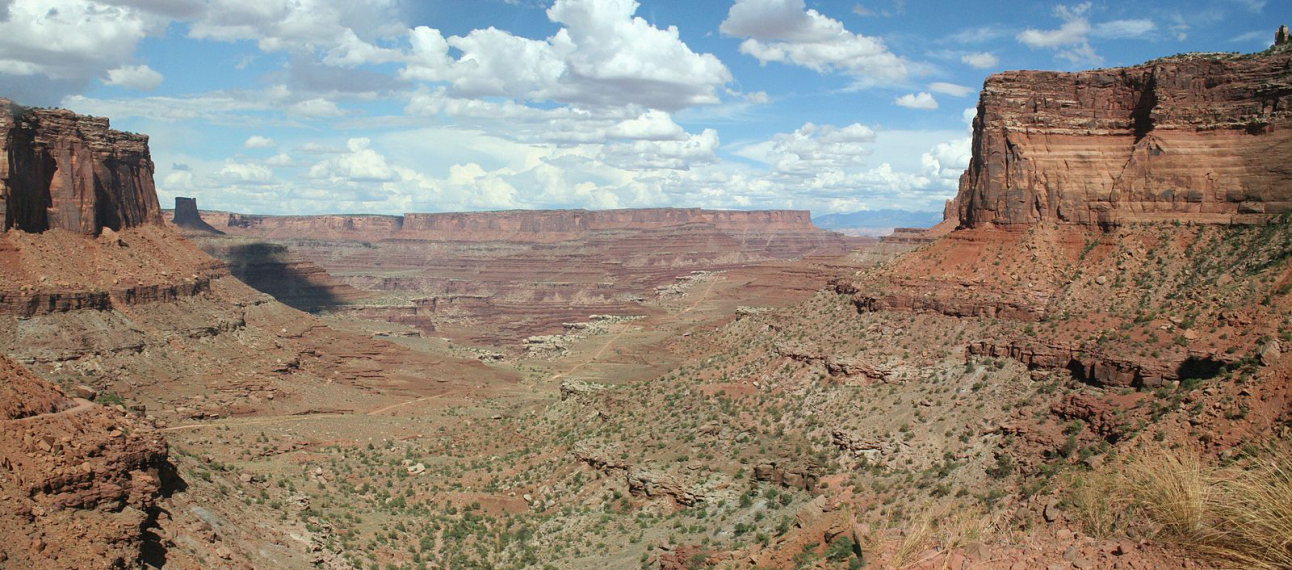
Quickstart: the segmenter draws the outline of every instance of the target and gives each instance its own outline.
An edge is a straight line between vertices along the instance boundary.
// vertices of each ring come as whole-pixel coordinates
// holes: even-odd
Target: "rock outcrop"
[[[1012,340],[974,342],[966,346],[966,355],[1014,359],[1033,369],[1068,370],[1078,379],[1100,386],[1153,388],[1162,386],[1169,382],[1192,378],[1210,378],[1218,374],[1228,362],[1216,355],[1202,354],[1181,354],[1174,357],[1141,358],[1111,355],[1099,350],[1057,343],[1027,342]]]
[[[1137,66],[1072,73],[1014,70],[989,77],[982,91],[974,125],[972,162],[961,179],[956,214],[962,227],[1015,226],[1044,222],[1107,226],[1138,222],[1180,221],[1206,223],[1259,222],[1275,214],[1292,212],[1292,171],[1285,166],[1292,149],[1292,50],[1278,46],[1260,54],[1189,54],[1160,59]]]
[[[196,204],[196,199],[191,197],[176,197],[172,223],[181,228],[209,233],[219,234],[223,233],[210,225],[202,218]]]
[[[0,440],[0,500],[6,507],[0,511],[0,566],[20,568],[123,568],[139,566],[146,527],[154,521],[154,504],[162,489],[162,480],[168,468],[167,446],[155,429],[119,410],[65,397],[62,392],[7,358],[0,356],[0,428],[6,436]]]
[[[111,130],[107,118],[82,116],[65,110],[24,108],[0,97],[0,210],[3,216],[3,228],[34,232],[59,229],[85,234],[98,234],[102,227],[117,230],[147,224],[161,224],[162,218],[152,178],[154,168],[150,157],[147,136]]]

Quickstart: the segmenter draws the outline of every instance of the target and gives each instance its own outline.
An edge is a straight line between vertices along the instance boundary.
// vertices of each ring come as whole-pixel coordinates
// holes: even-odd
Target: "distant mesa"
[[[707,210],[695,208],[646,208],[609,210],[524,210],[454,213],[409,213],[402,216],[360,215],[271,216],[227,213],[226,232],[233,234],[277,239],[288,238],[326,238],[375,240],[392,239],[415,240],[554,242],[580,238],[588,232],[632,230],[639,231],[692,225],[734,233],[744,233],[820,231],[813,224],[808,211],[790,210]]]
[[[176,197],[173,221],[174,225],[186,229],[222,235],[224,233],[207,223],[201,216],[197,206],[196,199],[191,197]]]
[[[0,98],[0,216],[3,229],[16,229],[32,233],[60,229],[94,236],[104,228],[118,230],[148,224],[159,225],[163,220],[153,181],[154,166],[150,156],[147,136],[112,130],[106,118],[84,116],[60,109],[31,109],[22,107],[7,99]]]
[[[1018,226],[1041,222],[1109,226],[1141,222],[1256,223],[1292,211],[1292,171],[1286,167],[1292,152],[1292,57],[1286,26],[1277,33],[1277,46],[1260,54],[1183,54],[1129,67],[1077,72],[1012,71],[989,76],[982,91],[973,130],[973,158],[960,183],[955,214],[961,227]]]

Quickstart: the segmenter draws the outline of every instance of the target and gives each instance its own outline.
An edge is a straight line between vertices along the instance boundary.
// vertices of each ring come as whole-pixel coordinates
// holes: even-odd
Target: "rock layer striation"
[[[57,228],[84,234],[97,234],[102,227],[116,230],[148,224],[161,224],[162,217],[153,182],[153,166],[146,136],[112,130],[106,118],[83,116],[64,110],[23,108],[9,100],[0,98],[0,214],[4,227],[35,233]]]
[[[1137,222],[1186,221],[1206,223],[1258,222],[1273,214],[1292,212],[1292,172],[1286,158],[1292,155],[1292,50],[1278,45],[1261,54],[1193,54],[1170,57],[1131,67],[1072,73],[1032,71],[1012,71],[990,76],[983,87],[974,124],[972,162],[962,177],[955,213],[962,227],[1011,226],[1047,222],[1108,226]]]

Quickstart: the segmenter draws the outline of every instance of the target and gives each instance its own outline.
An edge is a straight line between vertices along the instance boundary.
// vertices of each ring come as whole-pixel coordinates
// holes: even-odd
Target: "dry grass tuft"
[[[1099,536],[1145,533],[1214,560],[1253,569],[1292,569],[1292,451],[1285,446],[1265,448],[1258,456],[1226,468],[1205,464],[1195,452],[1164,449],[1148,449],[1126,462],[1119,473],[1114,467],[1073,482],[1066,499],[1088,533]]]

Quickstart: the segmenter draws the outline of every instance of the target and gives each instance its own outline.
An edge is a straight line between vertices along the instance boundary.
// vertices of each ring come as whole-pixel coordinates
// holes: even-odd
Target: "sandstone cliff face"
[[[697,224],[728,232],[820,231],[812,225],[809,211],[770,210],[766,211],[723,211],[675,208],[653,208],[596,211],[580,210],[551,210],[450,213],[410,213],[403,216],[337,215],[303,216],[268,216],[228,214],[227,229],[230,233],[272,238],[343,239],[412,239],[458,241],[501,241],[550,242],[574,239],[589,231],[646,230]]]
[[[97,234],[101,228],[120,229],[147,224],[161,224],[161,213],[152,178],[154,168],[150,156],[146,136],[111,130],[107,119],[83,116],[64,110],[26,109],[0,97],[0,213],[3,217],[3,228],[37,232],[58,228],[85,234]]]
[[[1182,220],[1207,223],[1255,222],[1274,214],[1292,212],[1292,173],[1287,160],[1292,154],[1292,51],[1277,47],[1268,53],[1252,55],[1200,54],[1172,57],[1132,67],[1074,73],[1015,71],[990,76],[982,92],[974,125],[973,159],[960,184],[956,214],[962,227],[1050,222],[1108,226],[1128,223]]]

